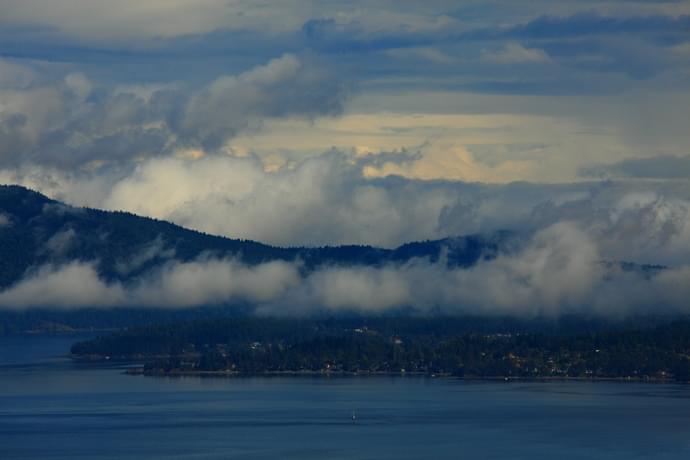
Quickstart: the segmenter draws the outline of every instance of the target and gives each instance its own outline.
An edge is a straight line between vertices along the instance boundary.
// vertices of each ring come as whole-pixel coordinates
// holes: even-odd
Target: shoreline
[[[232,370],[212,370],[178,369],[169,370],[159,369],[145,369],[144,364],[152,359],[168,359],[169,355],[143,355],[128,356],[106,355],[82,355],[68,354],[72,360],[79,363],[105,363],[114,364],[119,363],[125,367],[123,374],[151,377],[195,377],[206,378],[273,377],[403,377],[421,377],[470,381],[505,382],[542,382],[547,383],[570,382],[606,382],[629,383],[690,384],[690,381],[677,380],[669,376],[578,376],[556,375],[534,376],[518,376],[508,375],[486,376],[469,375],[459,376],[448,372],[402,371],[347,371],[331,369],[311,370],[281,370],[248,372]],[[190,359],[198,358],[198,354],[190,353],[182,357]]]
[[[527,377],[519,376],[458,376],[448,373],[406,372],[375,372],[359,371],[355,372],[337,371],[312,371],[308,370],[294,371],[277,371],[255,372],[251,373],[235,371],[210,371],[188,370],[160,371],[147,371],[142,367],[127,368],[123,373],[129,375],[151,377],[177,377],[240,378],[263,377],[341,377],[345,378],[352,377],[425,377],[433,379],[452,379],[464,381],[491,382],[537,382],[548,383],[571,382],[595,382],[628,383],[678,384],[686,385],[690,382],[679,381],[669,378],[647,377],[580,377],[558,376]]]

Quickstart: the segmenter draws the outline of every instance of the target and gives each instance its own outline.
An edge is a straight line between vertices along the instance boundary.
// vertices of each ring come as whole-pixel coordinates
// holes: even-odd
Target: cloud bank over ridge
[[[269,8],[252,1],[190,0],[135,2],[97,6],[86,0],[0,2],[0,182],[21,184],[73,205],[134,212],[209,233],[285,246],[359,244],[393,247],[411,241],[512,229],[532,241],[520,250],[462,272],[426,262],[375,268],[326,268],[303,277],[297,265],[278,262],[251,268],[231,259],[178,263],[159,239],[119,268],[127,272],[164,253],[169,261],[134,284],[123,285],[99,279],[92,260],[33,267],[19,283],[0,293],[1,305],[25,307],[49,303],[62,306],[170,305],[179,307],[235,301],[255,302],[263,312],[321,308],[386,310],[411,306],[424,310],[461,308],[470,311],[560,312],[585,308],[609,312],[653,305],[682,311],[690,254],[690,84],[690,5],[678,1],[599,0],[515,2],[511,0],[405,3],[382,0],[346,2],[284,1]],[[667,265],[669,269],[651,278],[601,268],[601,260]],[[45,242],[46,251],[66,251],[76,235],[65,228]],[[13,226],[13,216],[0,213],[0,230]]]
[[[255,240],[279,246],[357,244],[394,247],[406,242],[504,230],[533,232],[564,221],[576,223],[594,239],[606,259],[676,265],[690,259],[690,187],[685,180],[651,184],[643,180],[591,182],[567,184],[487,184],[452,181],[426,181],[396,177],[368,178],[363,172],[377,158],[333,151],[294,162],[276,170],[267,170],[260,158],[219,155],[200,158],[154,158],[143,162],[126,174],[117,171],[107,175],[78,174],[55,170],[0,171],[3,181],[24,184],[72,204],[115,210],[122,210],[166,220],[208,233]]]
[[[483,261],[468,269],[448,269],[444,264],[418,259],[402,265],[337,267],[325,267],[302,276],[299,263],[270,262],[248,267],[234,260],[203,258],[189,262],[170,262],[142,276],[132,283],[108,282],[99,277],[93,265],[83,262],[74,262],[59,267],[43,266],[15,285],[0,293],[0,307],[14,309],[41,307],[77,308],[82,307],[154,307],[179,308],[249,302],[259,314],[296,315],[333,311],[384,312],[404,309],[423,313],[554,316],[566,313],[619,316],[644,313],[688,313],[687,297],[690,278],[690,266],[671,268],[652,275],[603,265],[596,244],[575,224],[559,223],[540,231],[519,251]]]

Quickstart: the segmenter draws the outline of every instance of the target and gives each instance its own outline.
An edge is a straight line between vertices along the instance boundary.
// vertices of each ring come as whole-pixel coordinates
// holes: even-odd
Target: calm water
[[[677,385],[595,383],[482,383],[420,378],[151,378],[122,375],[119,368],[76,364],[60,357],[76,337],[0,337],[0,459],[134,458],[164,459],[370,459],[521,458],[542,459],[610,458],[690,458],[690,387]],[[354,408],[358,420],[350,420]]]

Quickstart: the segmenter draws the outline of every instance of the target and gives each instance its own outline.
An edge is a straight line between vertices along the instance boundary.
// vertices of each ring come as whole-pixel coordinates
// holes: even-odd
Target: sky
[[[0,0],[0,183],[19,183],[74,205],[126,211],[167,220],[204,232],[286,246],[360,244],[394,247],[405,242],[508,229],[529,232],[537,249],[555,233],[582,241],[590,260],[621,260],[664,265],[683,271],[690,265],[690,4],[681,0],[533,0],[321,1],[165,0],[107,2],[96,0]],[[426,273],[395,273],[403,288]],[[524,304],[548,302],[527,296]],[[39,273],[54,274],[50,266]]]

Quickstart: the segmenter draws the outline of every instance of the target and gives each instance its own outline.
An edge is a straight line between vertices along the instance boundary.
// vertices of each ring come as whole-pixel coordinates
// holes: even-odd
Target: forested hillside
[[[0,289],[13,284],[30,270],[48,264],[57,265],[72,261],[95,262],[100,276],[107,280],[127,281],[166,261],[191,261],[203,255],[207,257],[236,258],[249,265],[273,260],[300,261],[306,271],[324,265],[380,265],[388,263],[403,263],[415,257],[423,257],[435,261],[444,256],[449,267],[470,266],[482,258],[493,258],[510,234],[504,233],[486,236],[475,235],[406,244],[395,249],[385,249],[368,246],[349,246],[306,248],[280,248],[253,241],[214,236],[191,230],[167,222],[126,213],[74,207],[50,199],[41,194],[19,186],[0,186]]]
[[[467,317],[409,318],[400,317],[307,319],[243,318],[208,321],[196,321],[126,330],[73,345],[72,352],[78,359],[137,359],[146,361],[145,374],[175,374],[217,372],[243,374],[266,373],[405,373],[446,374],[467,377],[672,379],[686,381],[690,379],[690,321],[683,319],[658,324],[641,318],[620,322],[571,318],[525,321],[507,318],[483,319]]]

